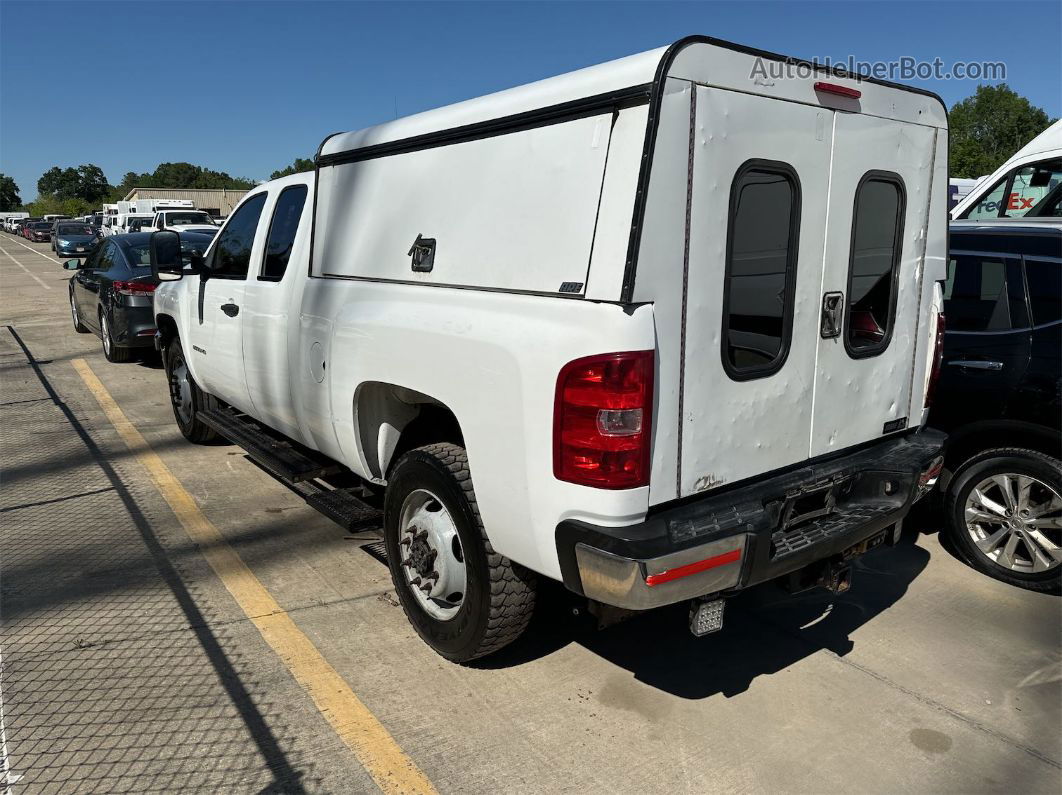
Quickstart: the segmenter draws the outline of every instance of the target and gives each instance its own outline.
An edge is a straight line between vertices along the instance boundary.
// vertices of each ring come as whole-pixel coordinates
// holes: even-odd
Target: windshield
[[[204,212],[174,212],[165,214],[166,224],[175,226],[195,224],[213,225],[209,215]]]
[[[77,235],[90,236],[94,235],[94,232],[90,226],[80,224],[76,225],[64,224],[58,227],[58,235]]]

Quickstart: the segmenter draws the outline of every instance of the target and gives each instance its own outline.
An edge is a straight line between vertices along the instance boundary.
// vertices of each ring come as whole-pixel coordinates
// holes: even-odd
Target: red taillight
[[[945,328],[945,317],[943,313],[937,312],[937,318],[933,358],[924,403],[924,408],[929,408],[932,403],[932,399],[941,370]]]
[[[151,295],[154,291],[157,285],[151,283],[117,280],[112,283],[115,291],[122,295],[133,296]]]
[[[653,394],[654,355],[651,350],[590,356],[573,361],[564,366],[558,377],[555,401],[554,432],[554,476],[560,480],[606,489],[630,488],[648,485]]]
[[[857,99],[861,97],[861,91],[845,86],[827,82],[819,81],[814,83],[814,90],[820,92],[829,93],[850,98]]]

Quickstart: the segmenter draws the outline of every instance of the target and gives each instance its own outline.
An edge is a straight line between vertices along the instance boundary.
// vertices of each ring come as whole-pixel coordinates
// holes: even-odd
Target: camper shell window
[[[727,373],[733,380],[747,380],[772,375],[783,366],[790,346],[797,261],[801,200],[800,182],[791,165],[775,161],[749,160],[739,168],[733,180],[730,197],[723,305],[722,364]]]
[[[864,175],[856,188],[853,216],[844,336],[846,349],[852,358],[861,358],[876,355],[885,350],[891,337],[896,304],[899,266],[905,210],[905,188],[901,177],[893,172],[871,171]]]

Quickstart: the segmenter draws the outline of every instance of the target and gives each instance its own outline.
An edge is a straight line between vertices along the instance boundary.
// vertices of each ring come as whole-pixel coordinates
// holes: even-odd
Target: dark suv
[[[942,369],[928,424],[948,432],[950,436],[943,475],[945,529],[957,551],[974,567],[1005,582],[1041,591],[1059,591],[1062,568],[1062,427],[1062,221],[958,222],[951,224],[950,255],[944,294],[946,329]]]

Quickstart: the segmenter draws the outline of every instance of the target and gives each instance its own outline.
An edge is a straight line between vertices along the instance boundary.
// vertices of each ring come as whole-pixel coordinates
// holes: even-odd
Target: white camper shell
[[[656,50],[356,132],[331,135],[319,149],[316,172],[266,183],[248,193],[207,250],[202,273],[159,285],[154,302],[169,367],[224,403],[386,490],[385,536],[395,560],[434,558],[436,580],[396,561],[391,571],[410,620],[433,647],[451,659],[470,659],[505,645],[526,625],[530,569],[598,602],[631,609],[711,597],[799,571],[803,582],[842,585],[846,558],[887,539],[931,479],[943,438],[921,428],[940,337],[940,291],[947,251],[947,121],[940,98],[915,89],[808,69],[808,77],[764,78],[762,69],[789,59],[700,36]],[[433,455],[447,471],[469,473],[491,570],[518,598],[495,605],[489,583],[470,583],[475,567],[459,567],[467,590],[436,591],[459,576],[443,531],[428,533],[424,547],[407,510],[414,470]],[[192,409],[203,405],[212,428],[224,427],[199,398],[174,411],[188,438],[197,438]],[[447,515],[467,516],[458,497],[444,498]],[[277,275],[275,251],[283,250],[287,268]],[[477,543],[456,520],[465,547]]]

